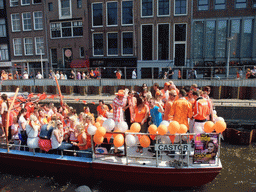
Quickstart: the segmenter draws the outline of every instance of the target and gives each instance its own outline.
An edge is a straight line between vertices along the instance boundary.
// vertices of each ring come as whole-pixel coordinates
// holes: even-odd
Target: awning
[[[89,58],[88,60],[80,59],[75,59],[77,60],[72,60],[71,64],[70,62],[70,67],[73,68],[89,68]]]

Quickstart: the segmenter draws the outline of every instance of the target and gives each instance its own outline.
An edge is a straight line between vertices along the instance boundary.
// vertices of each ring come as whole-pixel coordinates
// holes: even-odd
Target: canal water
[[[3,192],[30,191],[38,192],[59,191],[75,191],[75,189],[82,185],[86,185],[90,187],[93,192],[148,192],[153,191],[157,192],[174,191],[196,191],[209,192],[213,191],[224,192],[235,191],[239,192],[243,191],[250,192],[256,191],[256,143],[252,143],[251,145],[247,146],[232,145],[224,142],[222,142],[221,151],[221,159],[223,168],[220,174],[212,182],[200,187],[194,188],[173,188],[133,185],[122,183],[113,182],[98,180],[87,180],[80,177],[65,175],[54,175],[50,173],[42,175],[32,175],[28,169],[25,173],[19,173],[0,170],[0,191]],[[140,179],[146,179],[146,174],[144,178]]]

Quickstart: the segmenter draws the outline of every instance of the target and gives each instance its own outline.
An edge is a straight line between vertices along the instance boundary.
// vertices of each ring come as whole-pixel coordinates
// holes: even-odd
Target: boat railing
[[[92,145],[92,150],[81,151],[79,150],[67,150],[61,149],[55,150],[51,150],[47,153],[59,155],[63,158],[65,156],[75,156],[84,158],[88,158],[94,161],[98,160],[108,162],[129,165],[148,165],[158,167],[173,167],[178,168],[198,166],[219,166],[220,162],[220,147],[221,142],[220,135],[216,133],[206,134],[197,134],[191,133],[171,135],[173,134],[158,135],[143,133],[134,133],[128,132],[124,133],[112,132],[107,134],[106,138],[102,144],[98,145],[94,144],[93,138],[91,139]],[[31,152],[35,156],[37,152],[41,152],[39,148],[34,149],[30,149],[25,145],[17,145],[11,142],[7,144],[10,150],[26,151]],[[150,145],[143,148],[143,153],[139,153],[136,151],[140,145],[140,140],[142,136],[147,136],[150,140]],[[114,146],[114,134],[122,134],[124,137],[124,145],[118,148]],[[210,141],[215,148],[214,157],[212,157],[208,150],[207,145]],[[137,140],[133,145],[127,144],[127,135],[131,135]],[[122,153],[114,153],[117,149],[121,149]],[[2,143],[2,148],[5,148],[6,145]],[[112,161],[114,157],[115,161]]]

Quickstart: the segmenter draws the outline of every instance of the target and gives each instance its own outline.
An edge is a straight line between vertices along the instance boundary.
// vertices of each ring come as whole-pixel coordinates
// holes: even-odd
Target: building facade
[[[194,66],[227,66],[229,60],[229,66],[236,66],[251,65],[255,64],[256,60],[256,0],[216,0],[212,1],[208,0],[194,0],[193,7],[192,37],[193,40],[191,48],[193,61]]]
[[[12,67],[10,60],[10,51],[9,38],[8,27],[7,16],[7,12],[5,4],[6,3],[5,0],[0,0],[0,65],[1,69],[7,69],[11,67]]]
[[[88,41],[88,15],[87,0],[46,0],[45,8],[46,12],[46,19],[48,28],[47,37],[49,39],[48,44],[49,50],[49,61],[52,68],[60,68],[81,67],[85,67],[90,64],[85,62],[89,57],[90,53]]]
[[[8,27],[10,42],[10,49],[11,61],[13,69],[22,71],[32,72],[35,76],[35,73],[39,72],[43,73],[46,69],[48,72],[48,63],[47,46],[46,29],[45,22],[44,1],[38,0],[7,0],[6,2],[8,23],[9,23]],[[37,71],[31,71],[29,70],[36,67]]]
[[[88,0],[89,14],[89,28],[91,28],[91,38],[89,38],[91,49],[92,59],[96,64],[101,63],[105,66],[112,67],[131,67],[127,70],[127,77],[130,78],[132,67],[138,68],[138,78],[147,78],[153,75],[158,76],[159,71],[163,68],[171,67],[175,65],[180,66],[184,66],[189,65],[190,60],[191,6],[191,1],[187,0],[145,0],[135,1],[131,0],[117,1],[112,1]],[[104,60],[109,60],[104,64]]]

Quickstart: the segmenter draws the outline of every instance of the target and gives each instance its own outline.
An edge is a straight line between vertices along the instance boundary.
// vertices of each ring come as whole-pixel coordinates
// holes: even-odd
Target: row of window
[[[51,38],[59,38],[76,37],[82,37],[83,35],[83,22],[81,21],[71,21],[69,22],[60,22],[52,23],[50,24]]]
[[[23,31],[31,31],[32,29],[32,22],[31,13],[29,13],[31,12],[21,13],[22,17],[22,25]],[[37,12],[33,12],[33,16],[34,30],[43,30],[43,13],[40,11],[35,11]],[[13,13],[15,14],[11,14],[11,18],[12,32],[17,32],[21,31],[20,15],[19,13]]]
[[[230,42],[230,58],[237,58],[241,57],[250,58],[252,54],[253,31],[254,21],[253,19],[247,19],[241,20],[239,19],[229,20],[209,21],[198,21],[194,22],[193,26],[194,30],[193,41],[193,54],[195,59],[210,58],[225,58],[227,51],[227,37],[232,37],[232,40]],[[227,32],[230,31],[230,33]]]
[[[107,2],[106,5],[106,20],[107,26],[117,26],[118,24],[118,2],[112,1],[114,2]],[[122,1],[121,4],[121,21],[122,25],[132,25],[133,23],[133,1]],[[99,2],[101,3],[92,3],[92,26],[95,27],[102,27],[103,25],[103,3]],[[161,17],[166,16],[170,16],[170,1],[168,0],[158,0],[157,3],[157,16]],[[153,5],[154,1],[152,0],[141,0],[141,17],[153,17],[154,13],[153,12]],[[187,13],[187,0],[175,0],[174,2],[175,12],[174,10],[175,15],[186,15]]]
[[[107,56],[118,56],[119,54],[118,50],[120,49],[118,46],[119,44],[119,36],[117,32],[110,32],[106,34],[105,41],[103,33],[93,33],[93,56],[104,56],[104,42],[106,42]],[[157,24],[157,44],[158,60],[170,60],[170,37],[171,33],[170,24]],[[148,25],[141,25],[141,54],[142,60],[153,60],[154,46],[153,40],[154,38],[154,24]],[[121,55],[126,56],[133,56],[133,32],[122,32],[121,34]],[[180,44],[185,45],[186,43],[187,28],[187,24],[175,24],[174,29],[174,44]]]
[[[122,42],[121,49],[121,54],[125,56],[132,56],[133,54],[133,32],[122,32],[121,37],[121,44]],[[112,56],[118,56],[118,33],[112,32],[111,33],[107,33],[106,41],[107,43],[107,55]],[[94,33],[93,36],[93,55],[96,56],[102,56],[104,55],[103,48],[103,44],[104,42],[103,37],[103,33]]]
[[[44,38],[42,37],[35,37],[34,39],[34,45],[33,43],[33,38],[27,37],[28,38],[23,38],[24,54],[25,55],[27,56],[34,55],[34,46],[35,44],[35,55],[44,55]],[[14,38],[13,41],[13,46],[14,56],[22,56],[22,38]]]
[[[42,0],[20,0],[21,5],[23,6],[33,4],[41,4],[42,2]],[[19,0],[10,0],[10,7],[14,7],[19,6]]]
[[[200,10],[204,11],[209,9],[209,6],[210,0],[198,0],[198,10]],[[214,9],[218,10],[221,9],[226,9],[226,0],[214,0]],[[239,9],[240,8],[247,8],[247,3],[248,3],[247,1],[249,0],[235,0],[234,4],[235,8]],[[252,0],[253,2],[253,4],[252,4],[255,9],[256,7],[256,0]]]

